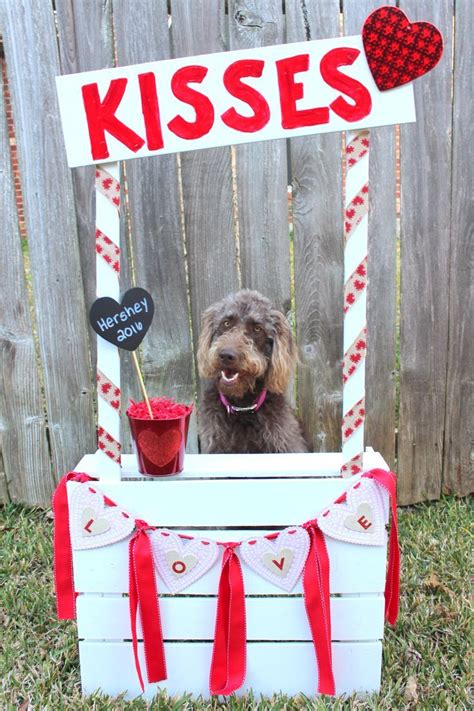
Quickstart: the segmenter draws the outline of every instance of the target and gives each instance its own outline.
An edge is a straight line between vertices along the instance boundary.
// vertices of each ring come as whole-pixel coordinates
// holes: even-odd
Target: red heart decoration
[[[140,448],[145,457],[153,464],[159,467],[163,467],[171,461],[177,454],[181,446],[182,440],[182,436],[179,430],[175,429],[170,429],[162,433],[157,433],[150,429],[140,431],[137,440]]]
[[[362,31],[363,44],[368,64],[378,89],[384,91],[405,84],[430,71],[439,61],[443,52],[443,39],[439,30],[433,24],[426,22],[411,23],[405,14],[396,7],[384,6],[371,13],[365,21]]]

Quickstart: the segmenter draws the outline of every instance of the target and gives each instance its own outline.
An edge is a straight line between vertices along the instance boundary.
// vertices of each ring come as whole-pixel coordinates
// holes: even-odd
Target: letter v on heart
[[[242,543],[239,550],[242,558],[247,565],[258,574],[288,592],[292,590],[301,574],[309,551],[310,542],[308,534],[305,529],[298,527],[291,527],[280,532],[274,541],[264,537],[249,539]]]
[[[325,535],[347,542],[365,545],[380,546],[386,543],[386,532],[384,523],[385,517],[384,505],[377,485],[372,479],[362,478],[348,489],[346,493],[346,501],[341,503],[335,503],[325,508],[317,518],[319,526]]]

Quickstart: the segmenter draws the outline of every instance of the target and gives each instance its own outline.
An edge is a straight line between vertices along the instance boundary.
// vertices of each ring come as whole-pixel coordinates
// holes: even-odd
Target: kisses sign
[[[368,66],[360,35],[175,59],[57,77],[58,95],[69,166],[76,166],[225,145],[410,122],[415,120],[413,92],[411,85],[400,86],[388,92],[379,92]]]

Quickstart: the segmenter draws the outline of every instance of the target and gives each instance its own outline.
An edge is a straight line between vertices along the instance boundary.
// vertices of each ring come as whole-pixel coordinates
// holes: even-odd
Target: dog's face
[[[241,398],[245,393],[253,391],[258,380],[262,379],[267,390],[277,393],[285,393],[295,361],[295,348],[290,328],[282,313],[272,308],[270,301],[255,291],[243,290],[229,296],[207,309],[203,316],[198,351],[198,366],[201,377],[216,379],[219,390],[226,395]]]

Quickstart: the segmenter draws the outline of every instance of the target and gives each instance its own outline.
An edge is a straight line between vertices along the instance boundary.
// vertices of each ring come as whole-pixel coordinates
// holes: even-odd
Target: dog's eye
[[[231,324],[231,321],[227,319],[225,321],[224,319],[223,325],[225,328],[229,328]]]
[[[253,330],[256,333],[260,333],[262,331],[262,327],[258,325],[254,325]]]

